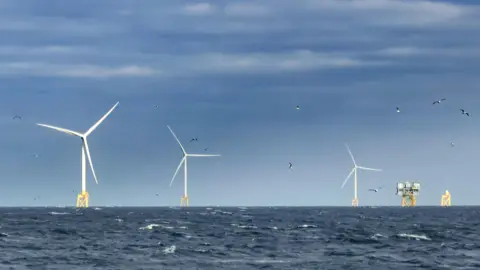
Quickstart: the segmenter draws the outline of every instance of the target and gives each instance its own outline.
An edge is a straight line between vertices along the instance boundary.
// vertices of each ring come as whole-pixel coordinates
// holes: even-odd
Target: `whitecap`
[[[253,225],[243,225],[235,224],[231,224],[231,226],[244,229],[257,229],[257,227]]]
[[[63,212],[49,212],[50,215],[68,215],[71,213]]]
[[[421,240],[431,241],[432,240],[425,235],[408,234],[405,233],[401,233],[396,235],[399,237],[406,238],[410,239]]]
[[[142,227],[138,228],[141,230],[145,230],[146,229],[151,230],[155,227],[160,227],[160,225],[158,224],[149,224],[149,225]]]
[[[215,214],[218,213],[226,215],[234,215],[232,214],[234,213],[220,210],[215,210],[211,213]]]
[[[162,251],[166,254],[171,254],[175,253],[176,247],[177,246],[173,245],[171,246],[166,248]]]
[[[141,230],[145,230],[146,229],[151,230],[156,227],[159,227],[163,229],[173,229],[173,227],[169,226],[165,226],[158,224],[149,224],[149,225],[142,227],[138,228]]]
[[[297,227],[298,228],[317,228],[317,226],[316,225],[304,224]]]
[[[378,233],[375,233],[372,237],[371,235],[371,239],[375,239],[376,240],[380,238],[388,238],[388,237]]]

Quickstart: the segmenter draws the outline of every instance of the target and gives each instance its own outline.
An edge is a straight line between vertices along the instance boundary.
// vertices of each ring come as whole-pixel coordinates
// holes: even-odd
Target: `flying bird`
[[[460,109],[462,113],[462,115],[470,116],[470,114],[463,109]]]
[[[198,138],[196,137],[194,138],[193,138],[188,142],[198,141]]]
[[[435,104],[439,104],[444,101],[446,101],[445,97],[444,99],[443,97],[442,99],[434,101],[432,104],[435,105]]]
[[[290,161],[289,163],[289,169],[292,169],[293,167],[293,165]]]
[[[300,106],[298,104],[296,107],[296,110],[300,110]]]
[[[380,186],[382,187],[379,187],[375,189],[370,189],[367,191],[372,191],[378,193],[376,192],[380,192],[378,191],[384,186]]]
[[[399,113],[400,111],[399,107],[396,107],[396,112]]]
[[[17,119],[21,120],[23,118],[21,116],[17,115],[16,115],[12,118],[13,120]]]
[[[33,153],[33,156],[36,158],[40,157],[39,156],[37,153]]]
[[[450,143],[451,147],[454,147],[456,145],[452,142]]]
[[[205,148],[204,151],[208,151],[209,148]]]

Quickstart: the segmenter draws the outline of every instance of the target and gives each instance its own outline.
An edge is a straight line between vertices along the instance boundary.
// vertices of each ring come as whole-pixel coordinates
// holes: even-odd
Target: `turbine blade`
[[[93,165],[93,164],[90,153],[87,140],[86,138],[83,138],[83,142],[85,149],[85,153],[86,151],[88,161],[92,171],[93,176],[95,181],[97,185],[98,183],[98,182],[95,171]]]
[[[178,138],[170,127],[171,126],[167,125],[168,128],[178,143],[182,151],[185,155],[187,154],[183,146],[179,140]]]
[[[106,114],[91,127],[90,128],[85,134],[85,137],[92,133],[108,116],[108,115],[112,113],[114,109],[118,106],[119,102],[117,102]]]
[[[82,136],[83,135],[78,132],[70,130],[63,128],[53,126],[39,123],[36,124],[39,126],[40,126],[52,129],[65,133],[69,135],[75,136],[82,137]]]
[[[348,151],[355,166],[356,166],[356,163],[352,153],[351,153],[350,149],[346,143],[345,145]]]
[[[185,156],[184,156],[178,166],[176,170],[170,183],[170,187],[171,186],[179,170],[184,162],[186,158]]]
[[[222,155],[219,154],[186,154],[187,156],[192,157],[217,157]]]
[[[353,173],[355,169],[354,167],[352,170],[344,181],[341,187],[342,189],[344,187],[350,177]]]
[[[375,171],[383,171],[380,169],[369,168],[367,167],[357,166],[357,168],[364,170]]]

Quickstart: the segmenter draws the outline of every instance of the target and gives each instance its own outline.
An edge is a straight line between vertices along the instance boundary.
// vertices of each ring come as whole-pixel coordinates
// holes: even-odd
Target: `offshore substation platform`
[[[397,188],[396,195],[401,196],[402,198],[401,206],[404,207],[412,207],[416,206],[416,197],[420,194],[420,190],[421,186],[420,183],[414,182],[409,183],[411,182],[405,181],[407,182],[398,182],[397,184]]]

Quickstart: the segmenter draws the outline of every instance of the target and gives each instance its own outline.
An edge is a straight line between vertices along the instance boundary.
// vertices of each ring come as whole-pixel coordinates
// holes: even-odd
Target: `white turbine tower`
[[[357,186],[357,169],[373,171],[381,171],[381,169],[377,169],[369,168],[357,165],[353,156],[347,144],[345,144],[346,147],[349,153],[354,164],[354,166],[352,170],[347,177],[343,183],[341,187],[342,188],[344,187],[350,177],[351,177],[352,173],[354,173],[354,198],[352,201],[352,205],[353,207],[357,207],[358,205]]]
[[[89,164],[93,174],[95,182],[98,184],[97,178],[94,169],[88,145],[87,138],[108,116],[118,105],[119,103],[118,101],[104,116],[84,133],[84,134],[74,131],[63,128],[53,126],[44,124],[37,124],[37,125],[48,128],[52,129],[71,135],[76,136],[81,138],[82,142],[82,187],[82,191],[78,194],[76,203],[76,207],[80,207],[87,208],[89,203],[89,195],[86,189],[86,157],[88,157]]]
[[[191,154],[187,153],[178,138],[170,127],[170,126],[166,125],[178,143],[182,151],[183,155],[183,157],[176,170],[170,183],[170,187],[171,186],[178,172],[182,165],[183,163],[184,165],[184,194],[181,198],[180,206],[188,206],[189,204],[188,192],[187,171],[187,158],[190,157],[212,157],[221,156],[218,154]]]

